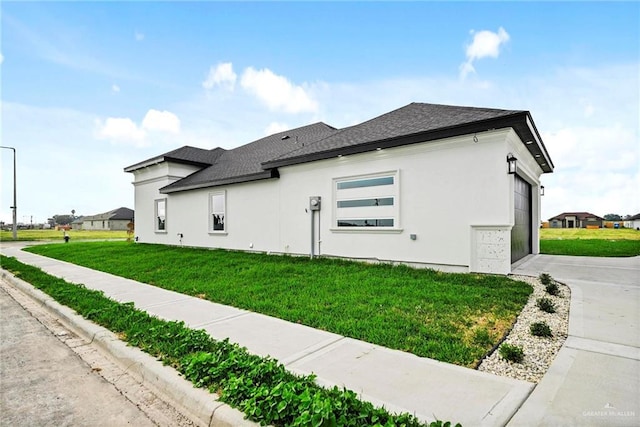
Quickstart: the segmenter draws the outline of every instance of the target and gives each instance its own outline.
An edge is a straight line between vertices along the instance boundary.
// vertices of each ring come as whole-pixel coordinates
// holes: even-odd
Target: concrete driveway
[[[537,275],[547,272],[555,279],[568,285],[571,290],[569,337],[546,375],[510,422],[509,426],[555,426],[559,425],[600,426],[640,426],[640,257],[628,258],[604,258],[537,255],[524,262],[514,270],[514,274]]]

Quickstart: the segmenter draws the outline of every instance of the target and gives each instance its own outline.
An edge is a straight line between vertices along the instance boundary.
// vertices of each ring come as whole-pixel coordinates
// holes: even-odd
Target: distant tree
[[[54,224],[57,225],[67,225],[71,223],[74,219],[72,215],[55,215],[51,218],[54,220]]]
[[[611,214],[605,214],[603,218],[608,221],[618,221],[622,220],[622,217],[620,215],[616,214]]]

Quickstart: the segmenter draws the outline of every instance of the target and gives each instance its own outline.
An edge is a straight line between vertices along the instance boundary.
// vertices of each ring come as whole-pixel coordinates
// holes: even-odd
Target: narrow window
[[[225,192],[221,192],[219,193],[210,193],[210,230],[214,232],[226,232],[226,207]]]
[[[166,231],[166,199],[160,199],[155,201],[155,218],[156,216],[155,225],[155,230],[162,232]]]

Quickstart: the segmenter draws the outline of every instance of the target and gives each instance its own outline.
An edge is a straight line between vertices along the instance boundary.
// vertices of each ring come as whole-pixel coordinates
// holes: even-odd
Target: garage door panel
[[[531,203],[531,185],[519,176],[515,174],[514,189],[514,215],[515,223],[511,233],[511,261],[512,263],[531,253],[532,244]]]

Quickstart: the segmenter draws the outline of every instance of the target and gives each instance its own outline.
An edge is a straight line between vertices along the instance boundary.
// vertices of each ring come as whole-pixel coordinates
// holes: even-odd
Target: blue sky
[[[132,176],[123,172],[124,167],[183,145],[231,148],[284,129],[321,121],[339,128],[360,122],[415,101],[530,111],[555,164],[555,173],[544,175],[543,219],[569,210],[627,214],[640,213],[640,5],[636,2],[471,2],[283,2],[6,2],[1,2],[1,58],[2,144],[18,149],[18,221],[43,222],[50,215],[68,213],[91,215],[122,206],[133,207]],[[0,220],[11,222],[12,157],[10,150],[2,150],[2,191]]]

